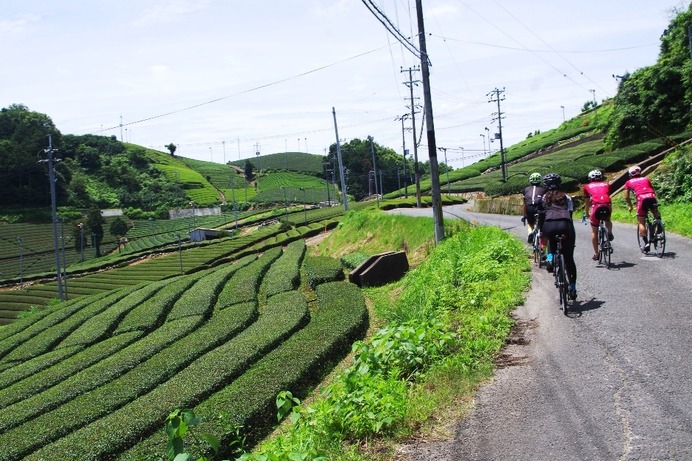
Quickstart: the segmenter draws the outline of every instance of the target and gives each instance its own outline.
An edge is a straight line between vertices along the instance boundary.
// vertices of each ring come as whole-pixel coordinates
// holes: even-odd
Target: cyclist
[[[612,204],[610,194],[610,185],[604,179],[602,172],[599,170],[594,170],[588,173],[588,182],[583,188],[585,208],[585,212],[589,217],[592,232],[591,239],[594,251],[593,260],[598,261],[599,260],[597,239],[599,220],[603,218],[608,232],[608,238],[611,242],[614,238],[612,231],[612,222],[610,218],[612,211]]]
[[[569,297],[574,300],[577,296],[576,288],[577,270],[574,260],[575,236],[575,231],[572,219],[573,211],[573,203],[571,197],[560,190],[561,184],[561,177],[555,173],[549,173],[543,178],[543,183],[547,190],[543,198],[543,204],[545,215],[541,228],[548,244],[548,251],[547,268],[550,273],[553,269],[552,254],[555,250],[558,236],[563,234],[567,237],[563,241],[562,252],[564,256],[568,278],[570,280]]]
[[[533,232],[536,221],[535,217],[536,213],[542,210],[542,198],[546,190],[541,184],[542,182],[542,177],[540,173],[534,172],[529,177],[530,186],[525,187],[523,193],[523,204],[521,221],[527,224],[528,237],[527,238],[528,243],[533,243]]]
[[[630,179],[625,184],[625,199],[628,205],[628,210],[631,212],[633,208],[630,196],[630,191],[636,196],[636,215],[638,222],[638,228],[645,244],[643,251],[648,252],[650,248],[645,225],[647,212],[650,210],[656,219],[660,219],[661,217],[655,192],[650,180],[646,177],[641,175],[641,167],[635,165],[628,170]]]

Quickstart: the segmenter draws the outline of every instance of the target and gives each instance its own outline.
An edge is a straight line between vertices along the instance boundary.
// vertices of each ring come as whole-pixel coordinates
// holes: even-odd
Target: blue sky
[[[402,152],[402,125],[398,117],[410,112],[406,70],[421,63],[390,35],[361,0],[123,0],[116,2],[101,0],[2,0],[0,31],[3,65],[0,69],[0,108],[17,102],[51,117],[61,133],[114,135],[126,141],[161,150],[170,142],[177,143],[180,155],[219,162],[284,151],[298,151],[322,154],[336,139],[332,106],[335,110],[340,139],[373,137],[380,144]],[[660,36],[671,20],[673,8],[686,9],[688,3],[675,0],[554,1],[540,0],[423,0],[437,146],[446,148],[449,162],[456,168],[480,159],[489,144],[485,135],[497,131],[497,122],[490,123],[497,108],[486,96],[496,88],[504,89],[502,129],[506,146],[524,139],[529,132],[554,128],[565,118],[576,116],[586,101],[614,96],[617,82],[612,76],[653,64],[658,56]],[[415,35],[415,0],[373,0],[405,36]],[[404,123],[407,149],[413,150],[409,119]],[[423,104],[422,85],[414,85],[415,104]],[[427,160],[427,146],[419,147],[419,160]],[[419,136],[423,114],[417,114],[416,126]],[[413,79],[420,81],[422,74],[413,72]]]

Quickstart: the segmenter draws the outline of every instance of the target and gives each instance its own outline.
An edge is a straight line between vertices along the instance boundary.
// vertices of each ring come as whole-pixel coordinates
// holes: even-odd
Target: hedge
[[[87,320],[59,344],[56,348],[68,347],[76,345],[82,345],[87,346],[93,344],[107,336],[127,313],[156,294],[164,285],[161,281],[153,284],[136,286],[129,289],[130,293],[122,299],[111,306],[103,312],[92,317]]]
[[[143,332],[131,332],[112,337],[79,352],[74,354],[76,348],[83,349],[79,346],[58,349],[54,352],[71,351],[74,355],[55,365],[36,370],[35,374],[26,376],[23,380],[5,389],[0,394],[0,408],[28,398],[52,386],[56,385],[75,374],[110,357],[141,337]],[[29,364],[36,361],[35,359],[25,363]]]
[[[22,319],[2,328],[0,331],[5,335],[0,342],[0,357],[4,356],[10,351],[40,333],[61,322],[88,304],[104,297],[108,293],[104,293],[85,299],[80,299],[71,301],[55,306],[46,308],[44,311],[40,311],[37,317],[31,316],[25,319]]]
[[[326,256],[307,256],[303,265],[309,286],[313,289],[319,284],[331,281],[343,280],[345,277],[341,263],[339,260]]]
[[[220,414],[227,414],[233,423],[243,427],[248,438],[247,448],[268,433],[276,424],[275,398],[280,391],[291,390],[294,396],[302,398],[330,371],[337,362],[347,355],[353,342],[363,338],[368,327],[367,311],[362,293],[357,286],[346,282],[328,282],[317,287],[317,307],[308,325],[259,361],[249,370],[226,387],[195,407],[193,412],[202,419],[199,431],[223,436],[222,447],[227,447],[230,441],[222,421],[217,418]],[[122,461],[150,461],[165,452],[167,438],[161,423],[157,432],[116,459]]]
[[[256,310],[254,304],[245,304],[219,314],[183,340],[179,340],[120,376],[88,393],[79,395],[51,411],[46,412],[0,436],[0,445],[8,447],[0,453],[0,460],[16,459],[85,425],[118,409],[141,396],[145,395],[168,380],[208,351],[230,339],[245,329],[255,316]],[[83,455],[76,453],[71,456],[57,456],[57,459],[88,459]],[[188,379],[183,384],[189,388],[192,381]],[[51,426],[51,431],[41,430]],[[196,317],[184,317],[181,321]],[[85,448],[83,440],[81,448]]]
[[[205,274],[197,273],[192,275],[175,277],[164,281],[166,286],[159,291],[154,298],[151,298],[129,312],[116,328],[113,334],[119,334],[130,331],[150,331],[159,326],[164,320],[172,306],[189,287]]]
[[[99,362],[93,366],[85,369],[41,393],[33,395],[6,408],[0,415],[0,432],[21,424],[31,418],[45,412],[81,395],[87,395],[92,390],[116,378],[152,356],[159,351],[195,330],[202,319],[189,317],[165,324],[154,332],[106,359]],[[5,446],[1,441],[0,446]]]
[[[248,265],[241,271],[235,273],[224,287],[218,297],[215,309],[223,309],[228,306],[243,302],[256,301],[258,289],[262,277],[266,272],[269,266],[281,255],[282,251],[280,247],[276,247],[266,251],[261,257],[254,262]]]
[[[29,377],[40,371],[73,355],[84,348],[80,346],[76,346],[71,348],[65,348],[52,351],[35,358],[19,364],[2,371],[0,375],[0,389],[3,389],[22,379]],[[0,402],[4,395],[0,394]]]
[[[24,460],[64,459],[99,460],[118,452],[158,428],[173,408],[192,406],[236,379],[254,363],[280,344],[308,321],[309,313],[305,297],[298,292],[287,292],[274,297],[269,301],[265,311],[258,320],[235,338],[201,357],[167,381],[159,385],[149,393],[81,429],[77,430],[28,456]],[[61,426],[70,425],[69,421],[60,419],[52,421]],[[28,450],[12,450],[21,455],[26,455]],[[13,458],[1,453],[0,460]],[[31,442],[31,447],[38,447],[38,442]],[[85,412],[83,408],[76,407],[75,411]],[[79,415],[81,422],[85,416]]]
[[[306,245],[304,240],[297,240],[287,245],[283,253],[268,270],[264,278],[263,284],[265,284],[267,297],[269,297],[282,292],[294,290],[299,286],[300,280],[300,267],[306,251]]]
[[[129,288],[124,288],[110,293],[97,301],[84,303],[82,308],[66,319],[58,324],[53,326],[49,329],[45,330],[18,346],[11,352],[5,356],[3,360],[8,361],[23,361],[37,356],[46,352],[61,342],[64,338],[90,318],[102,312],[115,303],[126,296],[130,290]]]
[[[218,295],[227,281],[243,265],[235,264],[228,264],[210,271],[205,271],[205,275],[184,292],[180,298],[174,305],[166,320],[170,321],[187,316],[193,316],[200,315],[206,318],[210,316]]]

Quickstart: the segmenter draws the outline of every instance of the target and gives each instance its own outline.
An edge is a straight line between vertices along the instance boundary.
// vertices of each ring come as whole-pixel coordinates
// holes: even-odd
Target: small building
[[[195,242],[203,241],[212,239],[217,237],[220,231],[216,229],[204,228],[198,228],[189,232],[189,237],[190,241]]]

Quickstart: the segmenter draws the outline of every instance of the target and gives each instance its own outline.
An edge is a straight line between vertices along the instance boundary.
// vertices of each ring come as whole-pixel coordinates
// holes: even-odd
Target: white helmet
[[[630,167],[628,171],[629,172],[629,176],[632,177],[640,175],[641,171],[641,168],[637,165]]]
[[[603,175],[601,171],[599,170],[592,170],[592,171],[588,173],[588,179],[591,181],[599,180],[599,181],[603,179]]]

